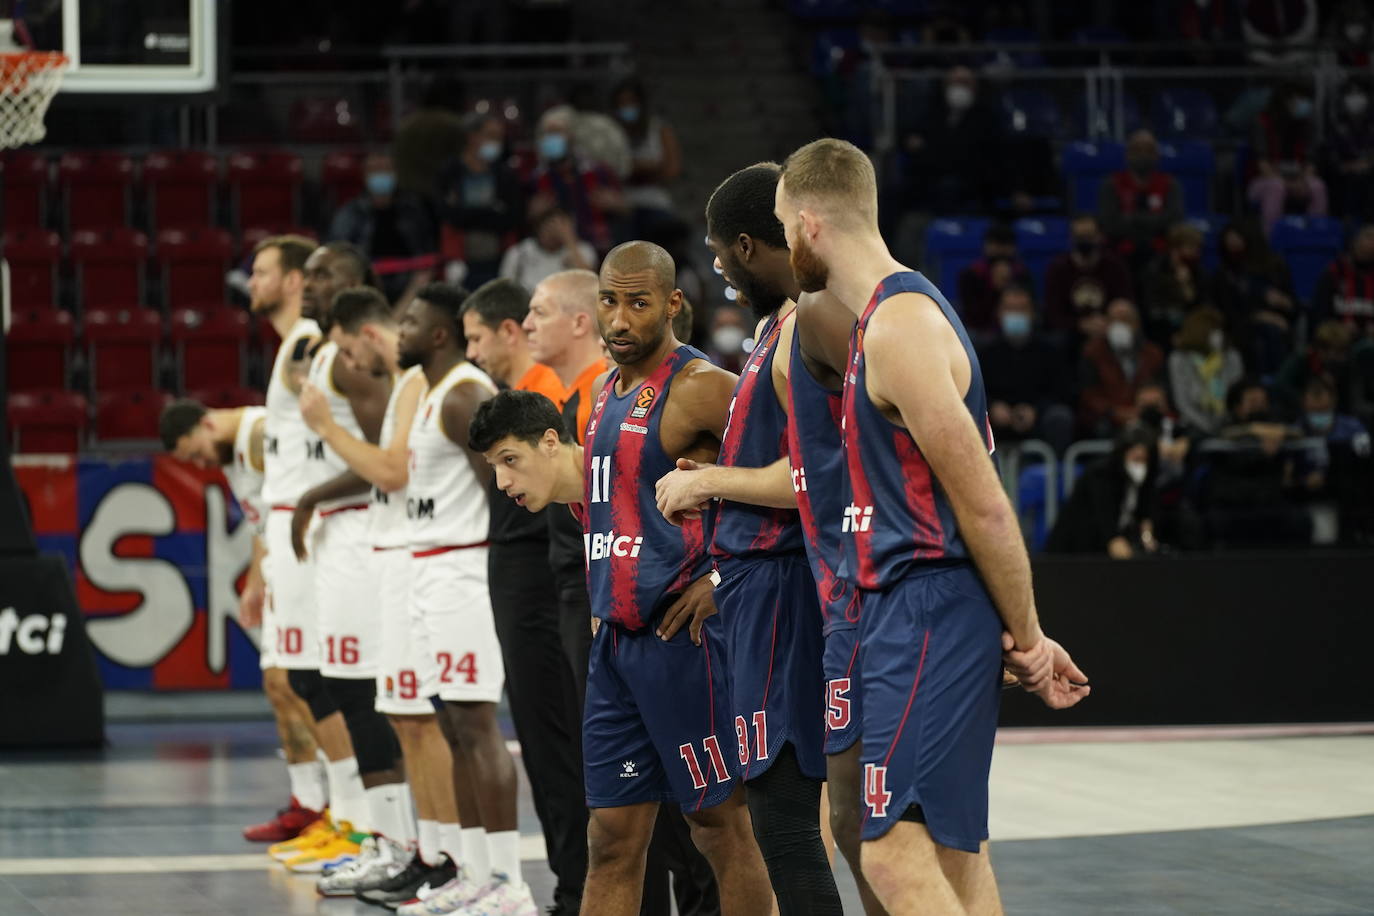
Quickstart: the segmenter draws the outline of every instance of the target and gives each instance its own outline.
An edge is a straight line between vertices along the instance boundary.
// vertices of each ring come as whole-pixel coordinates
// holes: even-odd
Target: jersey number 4
[[[892,799],[892,794],[887,788],[887,767],[869,763],[865,765],[864,778],[864,799],[874,817],[886,817],[888,808]]]
[[[606,456],[593,456],[591,464],[591,490],[590,503],[610,501],[611,456]]]

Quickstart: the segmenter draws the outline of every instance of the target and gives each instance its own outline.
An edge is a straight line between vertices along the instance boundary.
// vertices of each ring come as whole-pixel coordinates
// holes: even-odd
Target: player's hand
[[[304,562],[309,558],[305,540],[314,512],[314,504],[302,502],[294,510],[291,522],[291,540],[294,553],[300,562]]]
[[[300,411],[307,425],[313,432],[320,434],[331,415],[330,409],[326,397],[314,384],[307,382],[302,387],[299,397]]]
[[[262,622],[262,610],[265,593],[263,584],[259,581],[247,584],[239,599],[238,622],[245,629],[260,626]]]
[[[602,622],[601,618],[594,616],[590,616],[590,626],[593,637],[596,635]]]
[[[1041,687],[1053,676],[1051,641],[1042,635],[1035,644],[1023,650],[1016,650],[1014,639],[1010,633],[1004,631],[1002,638],[1003,658],[1005,667],[1016,676],[1026,690],[1033,692]]]
[[[700,472],[714,465],[695,462],[689,459],[679,458],[676,463],[677,467],[659,480],[656,485],[656,500],[658,509],[670,523],[679,526],[687,519],[698,518],[709,502],[709,498],[702,493],[702,485],[705,481]]]
[[[1077,666],[1064,648],[1055,641],[1043,636],[1039,643],[1031,651],[1043,649],[1049,660],[1051,672],[1049,677],[1044,679],[1035,686],[1031,686],[1024,678],[1021,682],[1027,691],[1036,694],[1050,709],[1063,709],[1075,706],[1092,692],[1087,677]],[[1025,654],[1013,652],[1011,634],[1003,633],[1004,659],[1010,672],[1019,676],[1019,669],[1012,664],[1011,656]]]
[[[707,619],[718,612],[712,597],[714,585],[709,574],[692,581],[665,613],[656,634],[665,641],[669,640],[680,630],[682,626],[690,621],[690,635],[693,643],[699,646],[701,629]]]

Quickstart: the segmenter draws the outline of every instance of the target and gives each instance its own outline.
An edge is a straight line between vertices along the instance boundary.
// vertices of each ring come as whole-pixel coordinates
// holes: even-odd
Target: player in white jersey
[[[441,283],[424,287],[400,316],[398,350],[401,367],[421,366],[429,385],[409,435],[410,468],[406,499],[412,557],[411,600],[424,621],[439,669],[438,690],[458,771],[455,787],[464,828],[462,872],[438,894],[415,906],[397,910],[403,916],[457,911],[532,916],[537,912],[530,891],[521,878],[515,799],[515,766],[497,725],[496,706],[505,680],[493,618],[487,579],[489,512],[486,490],[491,471],[482,456],[467,449],[468,425],[478,406],[496,393],[489,376],[466,361],[461,312],[467,293]]]
[[[438,692],[433,658],[409,608],[410,558],[404,499],[408,475],[407,444],[412,420],[427,385],[418,366],[401,374],[397,363],[395,322],[390,306],[376,289],[363,287],[341,290],[333,299],[331,337],[340,349],[338,358],[356,368],[396,379],[384,415],[379,443],[373,446],[338,422],[325,392],[309,384],[301,396],[302,413],[312,430],[372,487],[368,538],[371,582],[367,593],[380,614],[375,708],[387,714],[401,744],[419,819],[418,848],[408,848],[408,838],[381,838],[371,847],[376,853],[322,878],[318,888],[327,895],[361,893],[371,902],[398,903],[412,899],[422,884],[438,887],[453,877],[453,866],[444,856],[441,830],[456,851],[459,835],[450,752],[435,717],[431,698]]]
[[[313,566],[295,555],[291,541],[291,521],[296,505],[310,485],[308,462],[320,447],[300,416],[298,398],[313,352],[322,334],[316,321],[304,313],[305,262],[316,247],[312,241],[293,235],[266,238],[256,247],[250,283],[252,312],[267,316],[282,341],[268,382],[263,497],[268,509],[264,540],[267,551],[263,565],[268,598],[276,618],[275,649],[279,666],[287,670],[290,686],[310,708],[316,740],[325,754],[332,817],[297,840],[274,846],[268,852],[295,870],[314,871],[355,856],[364,837],[354,833],[353,825],[367,823],[369,813],[351,739],[339,702],[325,686],[319,672],[320,658]]]
[[[182,399],[166,406],[160,419],[160,433],[164,447],[176,458],[202,468],[221,468],[253,534],[252,558],[239,604],[239,623],[249,633],[260,626],[264,637],[274,633],[271,604],[265,602],[261,563],[264,553],[261,534],[266,509],[261,494],[263,479],[263,442],[266,408],[256,406],[209,410],[196,401]],[[319,816],[327,801],[325,775],[316,755],[317,746],[310,728],[312,720],[309,709],[288,685],[285,672],[277,666],[272,638],[263,638],[260,653],[264,689],[272,708],[287,762],[291,789],[291,802],[270,821],[244,829],[245,838],[262,842],[279,842],[293,838]]]

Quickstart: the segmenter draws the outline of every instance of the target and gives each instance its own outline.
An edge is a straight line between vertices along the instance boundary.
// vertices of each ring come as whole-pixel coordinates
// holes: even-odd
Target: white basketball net
[[[24,52],[20,53],[0,53],[0,149],[11,149],[41,141],[45,135],[44,117],[52,100],[58,89],[69,62],[65,55],[54,52]]]

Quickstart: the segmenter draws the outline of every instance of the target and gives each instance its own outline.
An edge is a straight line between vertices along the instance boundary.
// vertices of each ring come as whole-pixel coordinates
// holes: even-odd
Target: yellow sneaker
[[[343,822],[338,825],[338,832],[284,863],[289,870],[296,873],[317,874],[327,869],[343,865],[357,857],[360,852],[361,844],[369,835],[353,832],[349,824]]]
[[[295,857],[328,837],[332,837],[336,832],[327,810],[321,817],[305,828],[296,838],[271,845],[267,851],[272,858],[284,862]]]

